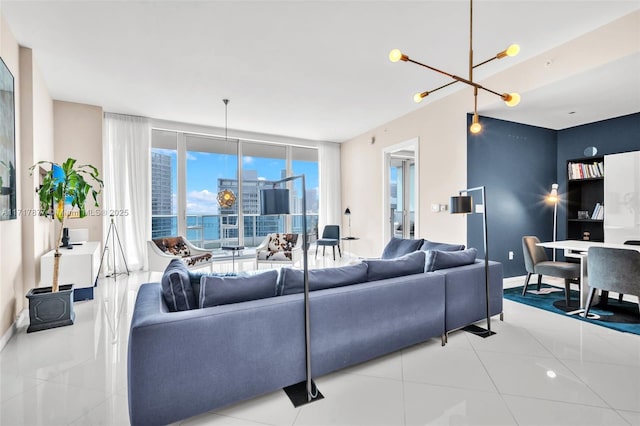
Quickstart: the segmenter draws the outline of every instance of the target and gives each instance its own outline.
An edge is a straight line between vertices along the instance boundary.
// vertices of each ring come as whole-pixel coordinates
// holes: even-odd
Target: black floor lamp
[[[289,386],[284,389],[295,407],[297,407],[323,398],[312,379],[311,366],[310,332],[309,289],[307,243],[306,191],[305,180],[305,174],[301,175],[289,177],[273,183],[273,189],[261,189],[261,215],[275,215],[290,214],[289,195],[289,190],[274,188],[279,184],[298,179],[302,179],[302,206],[303,228],[303,258],[304,280],[304,301],[306,369],[306,381]]]
[[[488,243],[486,201],[485,186],[480,186],[459,191],[459,195],[450,197],[450,213],[455,214],[464,214],[473,213],[473,204],[472,197],[468,195],[461,195],[476,191],[481,191],[482,196],[483,214],[484,257],[485,280],[486,302],[486,312],[487,328],[486,330],[476,325],[472,324],[463,328],[463,330],[485,338],[497,333],[491,331],[491,321],[489,295],[489,286],[488,251]]]

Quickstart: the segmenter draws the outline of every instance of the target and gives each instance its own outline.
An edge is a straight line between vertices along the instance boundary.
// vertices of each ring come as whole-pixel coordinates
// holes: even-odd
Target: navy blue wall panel
[[[468,187],[486,186],[489,244],[489,258],[503,263],[505,277],[525,275],[521,238],[525,235],[536,235],[542,240],[552,239],[553,219],[553,208],[545,203],[544,199],[556,179],[557,167],[556,131],[548,129],[484,117],[480,118],[484,130],[478,135],[468,134],[467,146],[468,164]],[[483,256],[482,214],[476,214],[468,216],[468,231],[467,240],[469,246],[478,248],[479,256]],[[480,192],[473,192],[474,203],[480,203]],[[508,260],[508,251],[514,251],[514,260]],[[470,126],[472,116],[468,115],[467,120]]]
[[[640,113],[588,124],[558,131],[489,118],[481,117],[483,132],[478,135],[467,134],[467,161],[468,187],[486,186],[490,259],[503,262],[505,277],[525,275],[521,241],[523,235],[536,235],[543,241],[552,239],[553,221],[553,209],[543,201],[554,183],[558,182],[560,195],[567,190],[566,162],[571,159],[584,158],[584,149],[594,145],[598,150],[597,156],[640,150]],[[467,238],[468,246],[478,248],[479,256],[483,256],[482,215],[469,215]],[[566,211],[561,203],[558,212],[558,239],[566,239]],[[480,192],[473,192],[474,202],[480,202]],[[514,260],[508,260],[508,251],[514,251]],[[472,116],[468,115],[467,122],[470,126]]]
[[[597,148],[597,156],[640,150],[640,113],[634,114],[592,123],[558,131],[557,141],[558,139],[557,172],[560,194],[567,191],[567,161],[585,157],[584,150],[588,147],[593,146]],[[566,209],[561,205],[558,212],[558,239],[566,239]]]

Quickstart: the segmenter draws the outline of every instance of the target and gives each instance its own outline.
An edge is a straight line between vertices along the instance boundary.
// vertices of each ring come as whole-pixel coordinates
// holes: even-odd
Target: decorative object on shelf
[[[76,209],[78,217],[83,218],[88,214],[85,205],[88,195],[91,194],[95,207],[99,207],[97,197],[103,187],[103,183],[99,176],[97,168],[89,164],[76,166],[76,159],[68,158],[64,163],[60,164],[48,161],[41,161],[30,167],[30,175],[40,164],[51,164],[51,170],[47,171],[43,177],[42,184],[38,189],[40,205],[40,211],[45,213],[54,205],[54,212],[53,217],[60,222],[59,230],[55,242],[55,250],[52,283],[51,287],[38,288],[36,292],[30,292],[33,297],[29,298],[30,319],[33,315],[38,316],[37,312],[32,313],[32,309],[37,311],[44,301],[38,300],[41,296],[46,297],[46,293],[56,293],[59,289],[58,279],[60,258],[61,254],[60,249],[65,222],[71,214],[72,210],[65,210],[65,204],[70,204],[72,209]],[[46,318],[52,318],[51,327],[73,324],[73,317],[70,313],[71,323],[60,324],[54,314]],[[38,331],[47,328],[44,324],[39,324]],[[73,302],[68,309],[73,310]]]
[[[518,105],[521,96],[517,93],[499,93],[483,86],[477,83],[473,80],[473,69],[492,61],[496,59],[501,59],[507,56],[514,56],[519,53],[520,47],[516,44],[512,44],[506,49],[498,53],[493,57],[474,65],[473,62],[473,0],[470,0],[469,27],[469,54],[468,79],[455,75],[417,61],[410,59],[408,55],[404,54],[398,49],[393,49],[389,54],[389,58],[391,62],[396,62],[400,60],[407,62],[411,62],[452,78],[452,81],[435,89],[418,93],[414,95],[414,102],[420,102],[431,93],[449,86],[458,82],[464,83],[474,88],[474,114],[470,128],[470,132],[474,134],[478,133],[483,129],[478,120],[477,102],[478,88],[498,96],[504,101],[506,105],[512,107]]]
[[[450,207],[449,209],[451,214],[468,214],[473,213],[473,201],[471,196],[461,194],[467,194],[474,191],[480,191],[482,196],[483,231],[484,251],[485,286],[486,298],[486,312],[487,330],[473,324],[463,328],[463,330],[484,338],[497,334],[491,330],[489,282],[488,247],[487,213],[485,185],[478,187],[460,190],[458,196],[452,196],[450,200]]]
[[[16,162],[15,141],[15,88],[14,77],[2,59],[0,57],[0,220],[11,220],[17,218],[16,189],[16,171],[15,166]]]
[[[547,197],[547,202],[554,204],[553,227],[553,240],[555,243],[557,236],[557,211],[559,200],[558,187],[559,187],[557,183],[554,183],[550,192]],[[552,261],[556,261],[556,252],[554,248],[553,253]]]
[[[582,220],[588,219],[590,218],[589,213],[587,210],[581,210],[583,211],[578,211],[577,219]]]
[[[284,389],[290,399],[295,407],[299,406],[324,398],[312,380],[310,334],[309,280],[308,261],[308,251],[306,246],[303,250],[304,290],[304,301],[305,341],[306,381],[292,385]],[[289,197],[289,189],[277,189],[276,185],[297,179],[301,179],[302,183],[302,215],[303,241],[307,242],[306,188],[305,181],[305,174],[288,177],[273,183],[273,189],[261,189],[261,215],[273,215],[290,214]]]
[[[594,146],[590,146],[584,149],[584,155],[588,157],[592,157],[596,155],[598,151],[596,147]]]
[[[220,207],[229,208],[231,208],[234,204],[236,200],[236,197],[232,190],[226,189],[225,189],[217,193],[217,201]]]
[[[351,230],[351,212],[349,207],[347,207],[344,212],[344,216],[345,214],[348,218],[348,223],[349,233],[348,237],[351,238],[352,235]]]

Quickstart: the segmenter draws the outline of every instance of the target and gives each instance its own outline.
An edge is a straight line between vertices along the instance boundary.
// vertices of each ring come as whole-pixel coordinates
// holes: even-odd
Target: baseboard
[[[28,310],[25,309],[20,312],[15,320],[4,334],[0,338],[0,353],[6,345],[10,340],[16,333],[19,328],[23,326],[28,324]]]

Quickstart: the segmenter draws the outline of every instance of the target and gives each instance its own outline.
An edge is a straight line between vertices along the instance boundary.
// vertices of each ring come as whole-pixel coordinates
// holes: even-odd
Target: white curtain
[[[326,142],[320,142],[318,151],[319,157],[319,227],[318,229],[320,238],[325,225],[340,225],[342,220],[341,201],[341,176],[340,153],[340,145],[336,143]],[[340,233],[344,234],[344,230]]]
[[[109,250],[115,250],[116,271],[121,273],[124,269],[119,247],[122,246],[129,270],[147,270],[146,243],[151,237],[151,184],[150,173],[151,126],[149,119],[119,114],[105,113],[104,128],[104,205],[108,213],[114,213],[113,217],[106,216],[104,224],[105,240],[111,230],[111,235],[105,243]],[[105,260],[107,268],[111,268],[112,251]],[[111,217],[114,221],[116,229],[110,227]],[[113,242],[113,235],[117,237]]]

